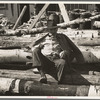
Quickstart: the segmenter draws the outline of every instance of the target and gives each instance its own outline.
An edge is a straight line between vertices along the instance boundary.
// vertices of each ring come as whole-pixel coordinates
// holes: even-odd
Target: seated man
[[[65,35],[63,34],[57,34],[57,28],[55,26],[58,24],[56,20],[57,15],[55,15],[51,14],[47,23],[48,27],[48,32],[50,32],[41,39],[37,42],[36,42],[31,45],[35,47],[34,48],[32,51],[32,58],[33,62],[32,66],[33,68],[37,68],[39,71],[41,76],[40,81],[42,83],[47,83],[47,79],[45,73],[46,73],[54,77],[58,82],[59,83],[61,83],[64,75],[68,69],[69,66],[70,68],[70,63],[71,59],[69,58],[72,58],[73,60],[74,56],[73,51],[69,44]]]

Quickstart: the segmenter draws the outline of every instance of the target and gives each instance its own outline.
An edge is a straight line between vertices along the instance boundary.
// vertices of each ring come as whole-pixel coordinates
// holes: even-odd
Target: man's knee
[[[56,67],[62,66],[65,66],[66,65],[66,61],[64,59],[60,59],[55,61],[54,60]]]
[[[65,65],[66,63],[67,62],[63,59],[60,59],[59,62],[61,65]]]

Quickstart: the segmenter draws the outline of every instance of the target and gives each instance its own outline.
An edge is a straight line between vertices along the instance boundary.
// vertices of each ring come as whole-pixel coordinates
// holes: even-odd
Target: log
[[[41,33],[46,29],[48,28],[46,27],[38,27],[40,28],[36,28],[30,29],[30,30],[26,28],[27,29],[18,29],[14,30],[8,29],[10,30],[4,30],[7,32],[4,34],[0,34],[0,36],[18,36],[32,34],[37,34]]]
[[[26,63],[26,62],[30,62],[30,60],[25,56],[32,56],[32,54],[28,52],[24,52],[24,50],[18,49],[8,50],[4,50],[0,49],[0,63],[9,63],[7,62],[12,63],[17,62],[15,63],[19,62]],[[99,50],[85,51],[87,50],[81,50],[82,52],[83,57],[85,61],[83,62],[86,63],[100,63],[100,54]],[[71,62],[76,63],[80,63],[76,61],[77,60],[75,59]]]
[[[58,4],[61,11],[62,17],[63,15],[64,22],[68,23],[70,21],[69,18],[67,11],[63,3],[59,3],[61,4]]]
[[[58,27],[67,27],[74,24],[78,24],[86,22],[91,21],[91,19],[82,19],[78,18],[78,19],[73,20],[68,23],[65,23],[57,24]]]
[[[95,21],[93,24],[93,26],[97,27],[95,28],[100,28],[100,21]]]
[[[85,37],[85,38],[92,38],[92,35],[93,37],[99,37],[99,35],[98,35],[98,30],[69,30],[69,31],[62,30],[60,31],[60,30],[58,30],[58,33],[62,33],[68,36],[68,37],[73,38],[74,36],[75,38],[78,37],[78,38],[84,38]],[[21,29],[22,31],[25,31],[25,34],[29,33],[28,34],[38,34],[40,32],[40,33],[43,32],[44,30],[46,31],[46,30],[48,30],[48,29],[57,28],[57,27],[49,27],[49,28],[46,27],[34,28],[32,30],[27,30],[27,29]],[[20,29],[19,30],[20,30]],[[17,31],[17,30],[16,31]],[[64,31],[65,31],[65,32]]]
[[[33,81],[33,80],[39,82],[40,76],[39,72],[35,73],[33,72],[34,70],[30,68],[32,67],[27,66],[24,64],[3,64],[1,65],[0,63],[0,77],[7,78],[8,78],[23,79],[28,81],[30,81],[28,80]],[[56,80],[51,76],[47,74],[46,73],[48,83],[53,84],[57,84],[57,80]]]
[[[76,72],[72,70],[72,72],[71,70],[69,74],[67,71],[65,77],[63,77],[62,82],[63,85],[92,85],[90,84],[95,85],[100,85],[100,72],[98,72],[94,71],[92,75],[92,71],[87,72],[90,74],[80,74],[78,71]],[[23,79],[29,81],[29,80],[31,81],[35,80],[33,81],[39,82],[40,74],[36,73],[38,74],[33,73],[31,70],[19,70],[18,71],[18,67],[23,67],[21,66],[16,66],[16,68],[17,70],[13,70],[15,69],[11,70],[9,68],[9,72],[7,68],[6,70],[4,69],[0,69],[0,77],[7,78],[8,78]],[[51,76],[47,74],[46,73],[48,84],[50,83],[51,84],[58,84],[58,82]],[[13,64],[12,66],[14,66]],[[25,69],[25,67],[23,68]],[[81,65],[80,66],[81,68]]]
[[[91,39],[87,40],[78,42],[78,45],[81,46],[100,46],[100,40],[98,39]]]
[[[14,31],[22,18],[27,8],[27,6],[24,6],[21,13],[20,14],[13,28]]]
[[[36,40],[36,36],[34,36],[38,33],[34,33],[33,37],[30,37],[32,36],[28,33],[27,35],[23,35],[22,37],[14,36],[16,35],[12,36],[6,37],[8,35],[4,36],[1,36],[0,39],[0,46],[3,46],[0,48],[4,47],[8,47],[8,48],[12,46],[12,47],[16,46],[17,47],[18,46],[22,48],[26,46],[31,44],[32,40],[36,41],[34,40]],[[80,30],[76,31],[78,30],[73,31],[75,30],[71,31],[73,30],[66,32],[67,31],[63,32],[63,30],[59,31],[59,33],[62,33],[66,35],[77,45],[78,42],[79,44],[84,41],[84,42],[92,38],[92,35],[96,41],[99,40],[98,34],[98,30],[90,30],[78,31]],[[43,33],[41,34],[40,32],[40,36],[41,38],[42,34],[46,34],[47,33]],[[92,47],[92,45],[90,50],[92,50],[94,47]],[[89,46],[88,46],[85,48],[83,49],[89,48]]]
[[[45,29],[48,29],[45,27],[38,27],[40,28],[27,29],[18,29],[15,31],[15,35],[23,35],[32,34],[30,35],[34,34],[38,34],[44,32]]]
[[[4,47],[0,46],[0,49],[7,49],[5,50],[12,49],[21,49],[21,46],[12,46],[6,47],[2,46]]]
[[[99,79],[100,75],[99,77],[100,73],[99,75],[92,75],[88,74],[90,75],[82,74],[78,73],[80,74],[75,73],[77,74],[73,73],[75,74],[69,75],[71,74],[66,75],[64,79],[62,81],[63,84],[76,85],[86,85],[95,84],[93,85],[97,84],[95,85],[100,85],[100,77]]]
[[[50,28],[46,27],[33,28],[29,30],[30,29],[22,29],[10,30],[6,30],[6,33],[4,34],[0,34],[0,36],[10,36],[10,35],[14,36],[19,34],[20,35],[27,35],[32,34],[30,35],[35,34],[37,34],[45,32],[48,32],[48,29],[58,28],[61,26],[57,26],[53,27],[48,27]],[[64,33],[66,35],[70,37],[81,37],[79,38],[86,37],[92,37],[92,33],[94,37],[98,37],[98,30],[84,30],[86,31],[79,30],[75,30],[73,31],[66,31],[66,34],[63,32],[63,31],[60,33]],[[62,24],[64,25],[67,23],[63,24],[65,23]],[[59,28],[58,33],[60,30]]]
[[[1,52],[0,57],[0,63],[12,63],[18,62],[21,63],[19,62],[24,63],[31,60],[27,59],[26,55],[27,56],[30,56],[32,54],[25,52],[23,51],[25,50],[15,49],[13,50],[0,50],[0,54]]]
[[[3,95],[10,95],[10,96],[15,94],[19,95],[28,96],[49,96],[46,98],[50,98],[50,96],[100,96],[100,86],[98,85],[57,85],[43,84],[33,81],[29,81],[17,79],[11,78],[0,78],[0,94]]]
[[[68,23],[62,23],[56,25],[59,27],[67,27],[74,24],[78,24],[90,21],[94,19],[96,19],[100,17],[100,15],[95,15],[97,16],[93,16],[89,18],[80,19],[80,18],[73,20]]]
[[[32,29],[39,19],[45,11],[49,5],[50,4],[45,4],[43,8],[41,10],[37,16],[37,17],[34,22],[33,21],[29,28],[30,29]]]

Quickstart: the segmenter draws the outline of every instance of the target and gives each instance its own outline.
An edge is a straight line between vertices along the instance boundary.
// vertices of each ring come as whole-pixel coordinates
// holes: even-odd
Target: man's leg
[[[44,56],[41,52],[41,49],[39,48],[35,48],[32,53],[32,57],[33,63],[32,67],[35,68],[37,68],[41,76],[40,81],[42,83],[47,83],[47,79],[45,74],[43,70],[43,66],[44,58],[43,60]]]
[[[40,82],[45,83],[46,83],[47,79],[45,73],[47,73],[52,72],[51,68],[52,69],[53,66],[54,68],[54,62],[51,61],[40,52],[42,51],[38,48],[37,48],[33,50],[32,54],[33,62],[33,66],[32,64],[33,68],[38,68],[38,70],[41,76],[40,81]],[[54,69],[54,71],[55,71],[55,70]]]
[[[42,83],[47,83],[47,79],[45,74],[42,68],[43,67],[39,67],[37,68],[41,76],[40,81]]]
[[[57,80],[60,81],[62,76],[63,70],[66,64],[65,65],[65,60],[64,59],[61,59],[53,61],[55,62],[55,65],[57,69]]]
[[[64,82],[63,81],[63,80],[66,74],[69,70],[69,66],[67,62],[65,62],[67,61],[63,59],[59,59],[54,61],[55,63],[55,65],[57,69],[57,79],[59,84]]]

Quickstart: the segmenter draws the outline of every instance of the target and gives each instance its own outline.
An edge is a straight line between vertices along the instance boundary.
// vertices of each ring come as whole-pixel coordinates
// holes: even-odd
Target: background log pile
[[[0,27],[1,25],[0,31],[0,35],[15,35],[19,36],[29,34],[35,34],[44,32],[44,30],[46,26],[47,23],[46,22],[48,18],[48,17],[49,16],[45,15],[41,17],[36,24],[31,30],[28,29],[29,27],[32,23],[33,22],[34,22],[37,16],[35,16],[31,17],[27,23],[24,23],[20,26],[19,26],[15,29],[14,30],[12,29],[14,25],[13,23],[9,23],[11,22],[6,18],[1,16],[2,18],[0,24],[1,22]],[[93,11],[94,12],[86,11],[83,9],[75,9],[73,10],[68,12],[69,17],[71,22],[69,23],[68,23],[66,28],[69,27],[73,29],[78,29],[82,30],[87,29],[99,29],[100,27],[100,21],[99,23],[100,19],[99,12]],[[61,16],[62,15],[57,12],[53,12],[53,13],[57,13],[59,16],[59,21],[60,23],[63,22],[63,21]],[[97,16],[96,18],[94,17]]]

